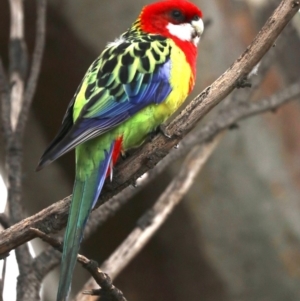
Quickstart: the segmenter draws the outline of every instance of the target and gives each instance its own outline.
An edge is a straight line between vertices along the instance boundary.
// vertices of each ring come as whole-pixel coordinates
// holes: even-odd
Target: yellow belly
[[[150,105],[145,108],[118,127],[117,132],[121,134],[124,133],[124,139],[123,146],[125,150],[138,146],[142,143],[145,138],[145,135],[156,129],[159,125],[163,123],[182,105],[189,93],[194,83],[193,75],[190,67],[186,60],[184,53],[171,41],[172,46],[171,57],[171,73],[170,82],[172,90],[165,101],[159,104]]]

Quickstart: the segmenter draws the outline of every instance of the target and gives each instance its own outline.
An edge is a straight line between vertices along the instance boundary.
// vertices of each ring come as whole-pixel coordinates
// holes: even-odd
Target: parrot
[[[57,301],[64,301],[68,299],[74,270],[86,222],[98,199],[105,181],[108,177],[112,178],[113,168],[120,156],[128,150],[140,146],[148,136],[160,127],[183,103],[194,87],[196,72],[197,46],[203,33],[204,27],[202,11],[194,4],[186,0],[164,0],[148,4],[143,7],[138,17],[125,32],[112,42],[108,43],[101,54],[91,65],[84,76],[68,106],[58,133],[46,149],[37,166],[38,171],[75,147],[75,180],[67,225],[64,236],[60,275],[57,296]]]

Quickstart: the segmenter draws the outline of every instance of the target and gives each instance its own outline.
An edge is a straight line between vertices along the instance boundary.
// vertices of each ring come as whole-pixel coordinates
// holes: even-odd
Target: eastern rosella
[[[70,150],[75,148],[76,158],[76,175],[70,211],[65,235],[57,300],[62,301],[67,299],[78,252],[83,234],[83,230],[91,210],[95,206],[105,180],[108,175],[112,173],[112,169],[121,152],[140,145],[149,133],[153,131],[178,109],[194,86],[196,71],[197,45],[204,28],[202,18],[202,12],[193,4],[184,0],[166,0],[145,6],[137,19],[128,30],[113,42],[109,43],[101,54],[91,65],[84,77],[67,109],[60,130],[41,158],[37,169],[39,170]]]

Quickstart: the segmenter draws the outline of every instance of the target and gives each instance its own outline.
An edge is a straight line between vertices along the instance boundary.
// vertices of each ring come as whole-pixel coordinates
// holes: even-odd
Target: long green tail
[[[72,280],[73,273],[77,259],[77,255],[79,250],[84,228],[90,213],[98,198],[104,183],[111,158],[113,149],[114,142],[109,152],[105,154],[105,158],[101,163],[98,169],[93,171],[84,181],[76,178],[74,185],[71,205],[69,215],[66,231],[65,230],[63,253],[61,261],[61,269],[57,297],[57,301],[66,301],[69,293]]]

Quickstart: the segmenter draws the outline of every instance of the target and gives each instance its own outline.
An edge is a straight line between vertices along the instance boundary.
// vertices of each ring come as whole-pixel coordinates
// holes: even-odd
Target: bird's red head
[[[203,31],[202,12],[197,6],[192,3],[185,0],[166,0],[147,5],[144,7],[140,15],[141,29],[146,32],[150,33],[163,35],[163,36],[184,41],[190,42],[196,45]]]
[[[188,60],[194,70],[197,51],[196,47],[203,32],[204,27],[202,19],[202,12],[197,6],[192,3],[185,0],[166,0],[150,4],[144,7],[139,17],[141,29],[145,32],[154,34],[158,34],[173,39],[176,44],[183,50],[186,55]]]

